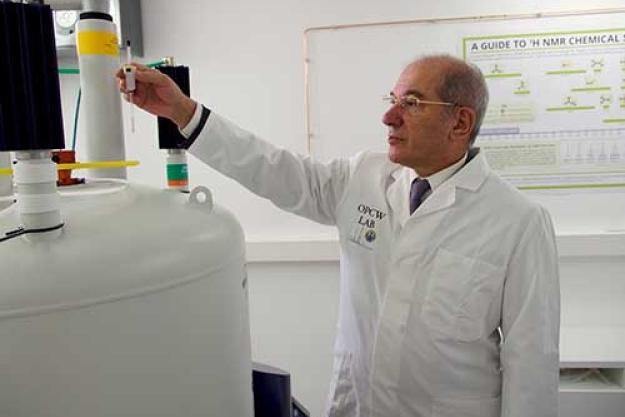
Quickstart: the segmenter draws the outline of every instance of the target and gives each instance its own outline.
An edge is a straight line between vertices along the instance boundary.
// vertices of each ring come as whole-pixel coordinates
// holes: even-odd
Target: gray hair
[[[447,64],[447,67],[441,76],[441,82],[438,89],[438,94],[443,101],[454,103],[472,108],[476,113],[476,121],[469,138],[469,146],[473,145],[478,134],[485,115],[489,99],[489,95],[485,80],[481,71],[476,65],[464,61],[450,55],[441,54],[443,55],[430,55],[422,57],[416,60],[415,63],[420,63],[424,61],[434,61]]]

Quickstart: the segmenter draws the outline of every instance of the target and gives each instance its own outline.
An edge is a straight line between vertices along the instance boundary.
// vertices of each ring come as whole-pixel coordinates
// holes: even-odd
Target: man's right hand
[[[130,64],[135,67],[136,88],[132,96],[132,103],[137,106],[157,116],[168,118],[174,122],[180,129],[185,127],[189,122],[193,115],[197,104],[183,93],[173,80],[166,75],[157,70],[149,68],[141,64],[134,63]],[[124,71],[120,68],[116,74],[120,86],[120,90],[124,95],[125,100],[130,102],[130,95],[126,88],[126,83]]]

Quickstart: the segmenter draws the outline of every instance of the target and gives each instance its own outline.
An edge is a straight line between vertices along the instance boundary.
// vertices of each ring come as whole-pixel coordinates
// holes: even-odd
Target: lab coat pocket
[[[453,253],[443,248],[439,248],[435,257],[430,276],[422,312],[422,319],[430,330],[435,334],[448,338],[464,341],[473,341],[482,337],[485,332],[489,307],[497,294],[503,280],[503,269],[480,260]]]
[[[474,399],[460,399],[438,398],[434,400],[433,404],[432,417],[501,417],[501,397],[496,398]]]
[[[324,415],[328,417],[349,417],[358,415],[357,399],[356,394],[352,371],[352,354],[349,352],[339,352],[335,354],[333,376],[331,381],[328,402],[326,411]]]

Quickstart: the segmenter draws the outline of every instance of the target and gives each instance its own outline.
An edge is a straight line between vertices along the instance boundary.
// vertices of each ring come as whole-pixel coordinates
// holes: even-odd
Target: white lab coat
[[[380,154],[363,153],[352,159],[322,164],[274,147],[212,112],[201,134],[188,150],[203,161],[286,210],[322,223],[338,225],[341,251],[340,305],[333,377],[326,415],[333,417],[557,417],[558,389],[559,292],[557,255],[552,225],[547,212],[505,183],[491,171],[479,152],[458,172],[434,191],[412,216],[408,216],[409,171]]]

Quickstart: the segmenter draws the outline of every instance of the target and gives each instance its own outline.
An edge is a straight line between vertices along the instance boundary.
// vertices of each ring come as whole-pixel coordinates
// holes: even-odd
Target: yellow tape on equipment
[[[77,35],[78,55],[104,55],[119,56],[119,48],[117,35],[113,32],[91,31],[87,31],[83,32],[79,32]]]

